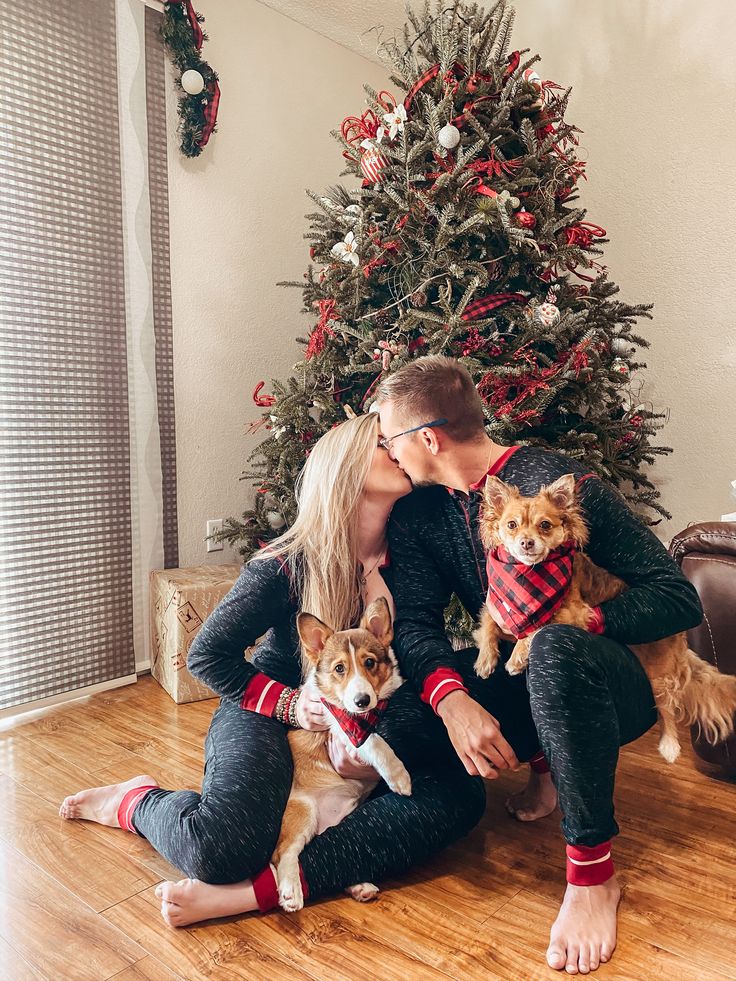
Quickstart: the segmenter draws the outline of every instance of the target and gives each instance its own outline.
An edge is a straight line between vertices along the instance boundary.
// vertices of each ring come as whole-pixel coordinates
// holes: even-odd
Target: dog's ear
[[[555,481],[542,489],[554,505],[560,510],[568,510],[575,506],[576,502],[576,482],[574,474],[570,473],[559,478]]]
[[[495,476],[488,476],[485,483],[484,490],[484,497],[486,505],[490,512],[499,516],[513,494],[517,492],[517,488],[505,483]]]
[[[360,627],[372,633],[383,647],[389,647],[393,639],[393,631],[389,606],[384,597],[378,597],[367,608],[360,622]]]
[[[316,662],[326,642],[334,631],[312,614],[302,612],[297,615],[297,630],[305,652],[311,662]]]

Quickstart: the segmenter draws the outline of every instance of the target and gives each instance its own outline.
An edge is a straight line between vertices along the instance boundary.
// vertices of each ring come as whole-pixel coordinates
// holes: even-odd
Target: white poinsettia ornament
[[[346,234],[344,239],[338,242],[332,247],[331,252],[333,255],[345,262],[349,262],[358,267],[359,262],[359,258],[357,250],[357,244],[354,233],[351,231]]]
[[[407,115],[403,104],[399,103],[390,111],[383,115],[384,125],[379,126],[376,135],[376,142],[380,143],[388,130],[389,140],[393,140],[398,132],[403,132],[405,122],[407,121]]]

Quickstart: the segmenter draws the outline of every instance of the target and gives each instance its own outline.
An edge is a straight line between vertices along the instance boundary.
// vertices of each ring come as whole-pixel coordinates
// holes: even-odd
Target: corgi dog
[[[488,677],[498,662],[498,641],[504,631],[519,638],[505,668],[516,675],[527,667],[531,638],[542,623],[565,623],[587,629],[595,607],[628,589],[623,581],[592,563],[583,551],[588,541],[588,530],[579,505],[574,474],[568,474],[539,490],[535,497],[523,497],[516,488],[490,476],[486,482],[480,518],[481,539],[488,552],[489,592],[474,638],[480,651],[474,667],[479,676]],[[685,631],[654,642],[629,646],[639,659],[651,684],[661,724],[660,753],[669,762],[674,762],[681,752],[676,723],[697,724],[712,744],[726,739],[733,732],[736,707],[736,676],[723,675],[688,648]],[[528,600],[531,614],[515,608],[512,598]]]
[[[374,767],[392,791],[407,796],[411,794],[411,778],[405,767],[385,741],[372,730],[387,700],[402,683],[396,659],[390,645],[393,639],[391,616],[386,600],[382,596],[369,605],[357,628],[335,632],[313,615],[303,612],[298,615],[297,628],[308,667],[306,681],[312,681],[320,694],[330,720],[330,729],[322,731],[292,730],[287,733],[294,764],[293,782],[272,860],[278,885],[280,906],[290,913],[302,908],[304,901],[299,872],[299,857],[306,844],[327,828],[337,824],[360,805],[377,785],[378,779],[343,778],[334,770],[328,752],[328,739],[331,732],[355,747],[362,761]],[[379,889],[371,883],[359,883],[345,890],[356,900],[365,901],[375,898]]]

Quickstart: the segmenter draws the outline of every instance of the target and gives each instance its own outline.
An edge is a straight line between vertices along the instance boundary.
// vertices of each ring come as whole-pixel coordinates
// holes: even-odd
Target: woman
[[[320,700],[304,687],[291,697],[302,676],[295,618],[301,608],[339,630],[355,624],[366,605],[380,595],[394,605],[380,571],[387,564],[386,523],[394,502],[411,491],[410,481],[379,444],[378,416],[371,413],[343,423],[318,440],[298,481],[298,516],[290,529],[245,565],[234,587],[205,622],[190,650],[188,667],[222,698],[205,741],[205,770],[201,792],[162,790],[146,775],[125,783],[83,791],[63,801],[61,817],[84,819],[137,832],[189,878],[157,887],[164,919],[173,926],[277,906],[277,890],[270,862],[292,781],[292,761],[287,738],[288,722],[310,729],[327,728]],[[382,784],[365,804],[309,843],[300,858],[306,898],[314,898],[339,891],[355,883],[378,881],[398,874],[469,831],[483,814],[485,798],[481,779],[468,776],[432,716],[406,684],[392,698],[378,729],[412,773],[413,794],[406,798],[388,791]],[[369,774],[369,767],[339,756],[336,746],[333,759],[344,776]],[[250,664],[242,652],[262,637]]]

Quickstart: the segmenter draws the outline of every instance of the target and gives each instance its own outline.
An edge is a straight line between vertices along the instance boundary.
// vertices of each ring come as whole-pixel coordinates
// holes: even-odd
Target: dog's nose
[[[370,700],[370,696],[365,693],[358,695],[354,698],[354,702],[357,707],[363,709],[369,704]]]
[[[526,551],[530,551],[534,549],[535,543],[533,539],[525,539],[521,541],[521,547]]]

